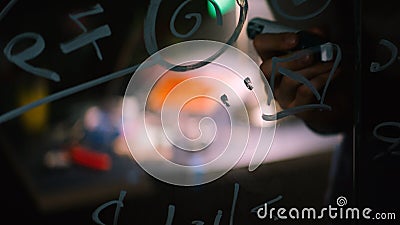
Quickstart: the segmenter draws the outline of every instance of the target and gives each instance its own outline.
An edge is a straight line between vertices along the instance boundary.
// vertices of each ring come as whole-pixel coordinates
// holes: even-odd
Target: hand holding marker
[[[304,49],[310,48],[314,52],[316,52],[316,56],[321,62],[325,62],[333,60],[333,47],[330,43],[323,40],[318,36],[309,32],[282,25],[274,21],[272,21],[262,18],[257,17],[250,20],[247,27],[247,34],[250,39],[254,39],[256,35],[266,33],[283,33],[288,32],[297,33],[299,40],[299,42],[294,51]]]

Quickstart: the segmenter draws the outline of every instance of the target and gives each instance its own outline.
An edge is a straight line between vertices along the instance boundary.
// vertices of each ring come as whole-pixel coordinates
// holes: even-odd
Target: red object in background
[[[91,168],[97,170],[109,170],[111,167],[111,160],[110,156],[106,153],[98,152],[94,150],[90,149],[84,147],[79,145],[75,145],[70,148],[71,157],[73,161],[74,162],[80,165]]]

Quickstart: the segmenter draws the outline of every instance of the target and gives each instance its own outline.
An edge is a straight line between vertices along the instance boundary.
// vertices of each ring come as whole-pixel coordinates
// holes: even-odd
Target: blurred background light
[[[218,6],[221,11],[222,15],[223,15],[229,12],[234,9],[235,5],[235,0],[214,0],[217,4]],[[207,2],[208,12],[211,17],[214,18],[216,17],[216,11],[213,5],[210,1],[207,0]]]

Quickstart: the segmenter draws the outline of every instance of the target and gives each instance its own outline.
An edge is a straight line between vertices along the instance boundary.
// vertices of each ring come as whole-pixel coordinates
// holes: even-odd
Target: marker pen
[[[283,33],[288,32],[297,33],[299,40],[299,44],[292,50],[299,50],[309,48],[316,51],[316,56],[320,61],[325,62],[329,61],[333,59],[333,46],[329,42],[325,41],[318,36],[312,33],[302,30],[286,26],[273,21],[262,18],[256,17],[249,21],[247,28],[247,34],[250,39],[254,39],[256,35],[266,33]]]

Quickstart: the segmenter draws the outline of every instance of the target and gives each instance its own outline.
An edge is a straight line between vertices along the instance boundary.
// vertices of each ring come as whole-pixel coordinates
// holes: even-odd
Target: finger
[[[308,54],[306,54],[300,57],[295,59],[289,60],[289,58],[293,56],[291,53],[290,55],[286,55],[278,58],[274,58],[265,60],[260,66],[261,70],[262,70],[268,78],[272,75],[272,68],[276,74],[277,73],[279,72],[279,68],[284,68],[292,71],[296,71],[301,70],[313,64],[313,56]],[[273,61],[275,63],[275,67],[273,68]]]
[[[317,63],[310,66],[297,71],[295,72],[302,75],[306,78],[308,79],[312,79],[317,76],[327,73],[331,71],[333,66],[333,62],[328,62],[324,63]]]
[[[268,59],[270,60],[262,61],[264,62],[260,65],[260,69],[263,73],[270,85],[272,90],[273,90],[277,87],[280,82],[281,76],[277,71],[274,72],[274,76],[272,76],[272,59]],[[272,80],[273,77],[273,82]]]
[[[292,49],[296,46],[298,42],[298,38],[296,34],[294,33],[278,33],[276,34],[261,34],[256,36],[253,41],[253,45],[258,54],[261,58],[263,60],[270,58],[280,52],[282,55],[282,52],[286,52]]]
[[[274,90],[274,96],[275,98],[283,108],[287,108],[287,106],[291,104],[295,99],[297,94],[297,90],[301,85],[302,84],[298,82],[293,80],[294,79],[286,79],[286,81],[285,82],[289,85],[281,85]],[[284,79],[284,78],[285,77],[281,78]]]
[[[291,60],[282,62],[281,60],[284,60],[294,56],[291,53],[290,55],[286,55],[277,59],[276,58],[265,60],[260,66],[260,68],[263,72],[269,82],[273,83],[274,86],[279,85],[282,78],[281,79],[282,76],[280,72],[280,68],[284,68],[288,70],[295,71],[301,70],[308,67],[308,66],[312,65],[313,61],[313,56],[309,54],[304,54],[298,58]],[[277,62],[275,61],[280,60],[281,62],[280,62],[275,63],[275,68],[274,66],[273,68],[273,61]]]
[[[297,89],[295,100],[293,102],[291,107],[299,106],[309,104],[314,104],[319,102],[319,99],[314,94],[310,88],[305,85],[300,85]],[[321,75],[317,76],[310,80],[310,82],[316,90],[320,93],[321,93],[326,84],[327,81],[330,75],[329,73],[326,73]]]
[[[290,104],[296,96],[298,88],[303,85],[307,87],[307,82],[309,87],[311,86],[315,88],[314,93],[310,93],[315,96],[315,91],[319,89],[319,85],[315,86],[318,79],[315,78],[318,76],[323,76],[322,81],[327,81],[327,77],[324,77],[329,73],[332,68],[332,63],[319,63],[298,71],[292,71],[295,73],[304,78],[304,79],[299,80],[289,76],[283,75],[280,76],[279,86],[275,87],[275,95],[276,99],[284,105]],[[308,91],[312,91],[312,89],[308,88],[307,92]],[[313,82],[312,79],[316,79]]]

